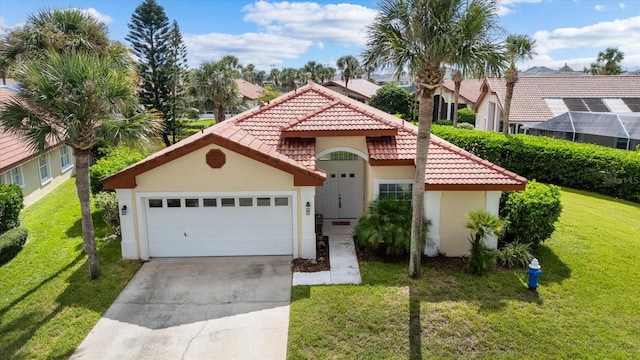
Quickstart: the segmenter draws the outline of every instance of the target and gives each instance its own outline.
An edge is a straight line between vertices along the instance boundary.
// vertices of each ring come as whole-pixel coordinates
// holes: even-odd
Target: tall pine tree
[[[179,129],[178,122],[186,110],[186,103],[185,96],[187,80],[187,50],[182,38],[177,21],[174,20],[169,35],[170,42],[169,51],[169,77],[170,95],[168,103],[168,112],[165,117],[175,126],[171,129],[172,143],[176,143],[176,135]]]
[[[174,142],[177,129],[177,120],[179,115],[176,111],[179,100],[175,98],[182,95],[177,86],[182,83],[180,74],[186,65],[186,51],[176,22],[172,28],[163,8],[154,0],[146,0],[136,8],[128,25],[130,30],[125,39],[130,42],[134,53],[138,59],[139,90],[138,91],[141,103],[149,108],[159,111],[163,118],[163,125],[162,138],[167,147]]]

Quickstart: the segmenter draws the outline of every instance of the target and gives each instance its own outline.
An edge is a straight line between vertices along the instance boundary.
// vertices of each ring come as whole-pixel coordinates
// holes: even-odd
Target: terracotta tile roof
[[[348,90],[359,94],[368,99],[369,99],[382,87],[365,79],[356,78],[354,79],[350,79],[347,86]],[[344,90],[345,86],[345,82],[342,80],[331,80],[323,84],[323,86],[328,87],[338,87]]]
[[[350,135],[349,131],[365,131],[370,165],[410,165],[414,163],[417,134],[417,127],[393,116],[316,84],[312,83],[286,94],[265,105],[240,114],[209,128],[157,153],[104,181],[106,188],[135,187],[135,176],[165,162],[170,161],[198,148],[214,143],[292,173],[300,178],[299,184],[320,186],[326,177],[325,173],[315,167],[315,138],[302,136],[293,138],[285,136],[288,130],[306,133],[318,133],[326,130],[334,133],[325,136]],[[528,180],[481,159],[432,135],[425,188],[435,190],[473,190],[521,190]]]
[[[5,131],[0,128],[0,173],[3,173],[30,160],[39,155],[37,151],[30,149],[28,143],[24,140],[17,137],[16,136]],[[16,92],[11,88],[4,86],[0,86],[0,110],[7,101],[17,96]],[[53,144],[54,146],[59,144]]]
[[[374,114],[338,101],[334,101],[285,125],[282,129],[282,136],[293,137],[317,137],[319,132],[330,136],[331,133],[339,133],[346,135],[351,132],[354,135],[361,134],[371,136],[376,132],[381,135],[395,135],[397,132],[396,126],[388,122],[383,118]]]
[[[484,80],[480,79],[465,79],[461,82],[460,91],[460,96],[469,102],[475,104],[480,96],[481,94],[481,88]],[[443,86],[445,90],[454,93],[455,89],[455,84],[452,80],[448,80],[444,82]]]
[[[586,75],[584,76],[520,76],[519,80],[514,89],[511,106],[510,121],[519,122],[539,122],[548,120],[556,116],[544,100],[550,98],[640,98],[640,76],[627,75],[606,76],[602,75],[596,76]],[[482,98],[486,95],[486,91],[495,93],[499,99],[499,107],[503,110],[506,93],[506,84],[503,78],[486,78]]]
[[[246,81],[242,79],[236,79],[235,82],[238,87],[239,92],[246,98],[251,100],[255,100],[259,98],[263,95],[264,91],[262,87]]]

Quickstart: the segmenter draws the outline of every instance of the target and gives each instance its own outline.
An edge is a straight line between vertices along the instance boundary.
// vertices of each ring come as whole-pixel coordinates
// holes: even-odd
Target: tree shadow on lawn
[[[92,218],[94,226],[94,234],[96,239],[102,238],[108,235],[108,228],[104,222],[102,215],[102,210],[92,212]],[[67,238],[74,238],[78,237],[82,238],[83,234],[82,219],[78,218],[74,224],[67,229],[66,234]],[[76,251],[82,249],[83,243],[84,242],[80,242],[76,247]]]
[[[537,291],[528,289],[526,282],[528,278],[526,274],[527,269],[504,269],[499,267],[483,276],[475,276],[468,272],[465,259],[459,258],[424,258],[423,259],[423,274],[420,279],[412,280],[405,274],[409,264],[405,261],[393,261],[389,266],[395,266],[394,271],[398,272],[397,276],[388,276],[388,269],[382,276],[376,273],[363,272],[363,284],[391,286],[410,286],[410,296],[425,301],[434,303],[463,301],[477,304],[480,311],[496,312],[502,310],[512,301],[531,303],[542,305],[544,300]],[[553,283],[560,283],[571,276],[571,270],[548,246],[542,245],[535,250],[542,266],[543,274],[539,282],[541,287]]]
[[[66,286],[63,292],[58,295],[54,302],[55,306],[46,314],[42,311],[35,310],[24,314],[9,322],[1,324],[0,333],[18,332],[21,334],[10,342],[3,344],[5,355],[12,359],[27,358],[33,355],[26,354],[21,356],[16,354],[42,327],[60,315],[65,309],[81,307],[93,312],[102,312],[106,307],[102,296],[97,296],[101,289],[102,279],[92,281],[89,277],[88,268],[85,255],[81,252],[75,259],[64,267],[18,298],[0,312],[0,318],[11,308],[25,299],[53,279],[76,265],[83,259],[82,263],[66,280]],[[61,354],[47,354],[47,357],[60,358],[68,358],[76,349],[71,349]],[[68,326],[73,327],[73,320],[69,320]],[[54,321],[68,321],[62,319]]]

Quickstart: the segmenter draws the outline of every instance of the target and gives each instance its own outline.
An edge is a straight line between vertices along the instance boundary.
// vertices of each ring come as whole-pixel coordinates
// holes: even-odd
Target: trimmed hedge
[[[23,194],[20,186],[12,184],[0,184],[0,234],[8,230],[18,227],[20,224],[19,216],[20,212],[23,207]]]
[[[432,133],[478,156],[527,178],[546,183],[599,193],[640,203],[640,152],[627,151],[589,144],[575,143],[565,140],[519,134],[506,136],[502,133],[482,131],[467,131],[433,124]]]
[[[8,262],[12,259],[21,251],[23,246],[26,242],[28,237],[28,233],[27,229],[23,228],[15,228],[1,234],[0,235],[0,266]]]
[[[110,150],[107,155],[96,162],[90,169],[90,174],[91,192],[94,195],[104,190],[101,180],[106,177],[126,168],[127,167],[145,158],[147,156],[140,151],[127,147],[117,147]]]

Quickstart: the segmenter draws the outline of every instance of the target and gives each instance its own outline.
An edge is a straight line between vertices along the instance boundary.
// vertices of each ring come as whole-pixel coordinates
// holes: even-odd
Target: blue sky
[[[341,55],[359,55],[365,44],[365,33],[363,29],[375,17],[377,5],[375,0],[271,1],[215,0],[159,0],[170,20],[177,20],[189,52],[189,65],[198,66],[202,61],[217,60],[228,54],[237,56],[243,65],[253,63],[257,68],[268,71],[272,67],[300,67],[310,60],[332,66]],[[501,0],[499,22],[506,34],[528,34],[537,40],[536,57],[517,66],[522,70],[532,66],[546,66],[557,69],[566,63],[575,70],[581,70],[595,60],[598,52],[608,47],[618,47],[625,55],[623,70],[640,70],[640,0]],[[120,0],[1,0],[0,5],[0,26],[6,30],[24,22],[28,15],[40,9],[73,7],[89,11],[106,23],[112,39],[123,41],[129,30],[127,26],[135,9],[142,1]]]

